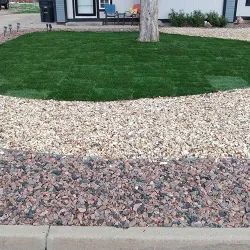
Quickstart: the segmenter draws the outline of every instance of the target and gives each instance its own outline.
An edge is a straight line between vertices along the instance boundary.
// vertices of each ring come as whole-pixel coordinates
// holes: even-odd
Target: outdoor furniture
[[[118,21],[117,20],[118,25],[120,25],[120,21],[122,18],[122,23],[124,26],[125,22],[125,13],[118,13],[117,15]]]
[[[128,20],[130,21],[132,26],[135,23],[133,22],[138,21],[139,24],[140,18],[140,4],[135,4],[131,10],[132,11],[127,11],[124,13],[118,13],[120,12],[116,11],[115,4],[105,4],[104,7],[105,21],[104,19],[103,24],[107,25],[108,19],[109,18],[113,18],[113,23],[115,24],[116,20],[118,25],[119,25],[121,20],[122,20],[122,24],[125,25],[125,21]]]
[[[125,25],[125,21],[128,20],[129,20],[130,23],[131,21],[131,26],[133,26],[134,22],[137,20],[139,23],[139,15],[135,14],[131,14],[131,12],[127,12],[123,13],[117,13],[117,24],[120,25],[121,18],[122,20],[122,24]]]
[[[135,4],[132,9],[132,12],[128,11],[125,12],[125,18],[131,18],[131,24],[133,27],[134,21],[136,21],[137,20],[140,26],[140,13],[141,7],[140,9],[140,4]]]
[[[115,4],[104,4],[104,7],[105,11],[104,9],[105,19],[105,25],[107,25],[108,17],[112,17],[115,19],[113,20],[115,25],[115,20],[118,16],[119,13],[115,10]]]
[[[133,8],[136,9],[137,9],[137,13],[140,14],[141,10],[140,4],[135,4]]]
[[[133,26],[134,22],[137,21],[138,21],[139,24],[140,20],[140,15],[138,14],[131,14],[131,12],[125,12],[125,18],[123,19],[131,19],[131,26]],[[125,22],[124,23],[125,25]]]

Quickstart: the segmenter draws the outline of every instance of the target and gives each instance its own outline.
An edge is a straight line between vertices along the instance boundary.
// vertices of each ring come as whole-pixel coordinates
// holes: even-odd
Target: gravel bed
[[[178,28],[172,27],[162,28],[160,29],[162,33],[177,34],[193,36],[210,37],[211,37],[227,39],[241,40],[246,41],[250,41],[250,28],[248,24],[245,24],[247,25],[236,27],[238,28],[231,28],[236,26],[237,25],[233,26],[232,25],[226,28],[202,28],[184,27]]]
[[[175,158],[190,156],[201,157],[212,156],[216,158],[221,156],[250,157],[250,132],[249,128],[250,114],[250,89],[239,90],[200,95],[169,98],[143,99],[127,101],[101,102],[70,102],[65,101],[21,99],[7,96],[0,96],[0,148],[11,148],[36,152],[67,154],[96,155],[106,158],[140,158],[152,160]]]
[[[10,151],[3,151],[0,157],[0,174],[3,178],[0,187],[0,224],[65,225],[102,226],[112,226],[126,228],[135,226],[184,227],[250,227],[250,160],[233,158],[215,159],[209,158],[205,159],[191,158],[161,162],[150,162],[146,160],[121,160],[103,159],[95,157],[48,155]]]

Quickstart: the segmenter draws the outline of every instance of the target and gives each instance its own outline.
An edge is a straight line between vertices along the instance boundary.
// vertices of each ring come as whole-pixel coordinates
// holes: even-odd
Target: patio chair
[[[133,13],[129,12],[131,11],[126,11],[125,14],[126,17],[130,17],[132,20],[131,26],[132,25],[133,25],[135,19],[138,19],[139,21],[139,26],[140,24],[140,15],[141,9],[140,4],[136,4],[132,7],[134,8],[131,8],[133,12],[135,10],[136,13],[131,12]]]
[[[113,17],[114,19],[114,24],[115,22],[115,18],[117,17],[118,13],[115,8],[115,4],[104,4],[104,7],[105,11],[104,9],[105,19],[105,25],[107,25],[107,21],[108,17]]]
[[[141,10],[140,4],[135,4],[133,8],[136,9],[137,9],[137,13],[140,14]]]

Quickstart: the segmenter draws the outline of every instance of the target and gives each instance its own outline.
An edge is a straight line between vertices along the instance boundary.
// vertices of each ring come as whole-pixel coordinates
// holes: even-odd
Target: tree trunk
[[[158,42],[159,40],[158,18],[158,0],[141,0],[141,4],[140,23],[140,30],[139,41],[144,42]]]

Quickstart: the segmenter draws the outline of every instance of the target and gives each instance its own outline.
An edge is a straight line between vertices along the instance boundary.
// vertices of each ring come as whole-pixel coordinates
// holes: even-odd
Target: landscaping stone
[[[99,102],[71,102],[48,100],[47,101],[23,99],[5,96],[0,96],[0,175],[0,224],[65,225],[100,226],[114,226],[124,228],[135,226],[196,227],[250,227],[250,159],[250,136],[249,131],[250,109],[250,89],[238,90],[193,96],[166,98],[144,99],[129,101]],[[249,28],[233,29],[162,28],[161,32],[235,39],[250,41]],[[35,30],[27,30],[4,37],[0,35],[0,43]]]
[[[250,117],[250,89],[241,89],[237,90],[200,95],[168,98],[143,99],[127,101],[101,102],[79,102],[23,99],[5,96],[0,96],[0,122],[2,129],[0,136],[0,149],[9,148],[36,152],[53,153],[57,155],[56,159],[61,159],[58,155],[69,154],[86,155],[83,160],[92,168],[94,160],[102,158],[146,159],[150,161],[162,159],[161,164],[169,163],[170,159],[178,162],[178,158],[185,158],[185,163],[196,163],[198,157],[209,157],[232,156],[232,164],[238,163],[233,157],[249,157],[250,147],[249,121]],[[70,174],[73,181],[80,179],[85,183],[86,179],[79,173],[75,171]],[[63,160],[60,166],[51,170],[55,176],[60,176],[63,169]],[[210,191],[214,195],[221,190],[219,183],[215,183],[215,189]],[[21,161],[25,161],[28,156],[20,154],[15,156]],[[226,165],[220,162],[218,169],[222,172]],[[152,180],[152,186],[158,187],[162,183]],[[111,169],[116,167],[113,162],[109,160],[108,165]],[[133,170],[134,163],[124,165]],[[235,192],[239,192],[242,187],[236,186]],[[129,131],[133,131],[133,136],[129,136]],[[195,179],[195,172],[191,172]]]
[[[159,20],[158,21],[158,26],[160,27],[164,27],[165,26],[163,22]]]
[[[240,16],[238,17],[237,18],[236,23],[239,24],[243,24],[244,23],[244,19]]]
[[[246,213],[250,213],[250,200],[246,202],[246,207],[245,205]]]
[[[182,159],[161,164],[163,160],[151,161],[140,159],[118,159],[104,158],[91,161],[91,165],[79,156],[64,156],[59,159],[54,155],[50,155],[4,150],[5,154],[0,156],[1,163],[4,159],[8,164],[0,164],[1,187],[0,204],[0,224],[63,225],[102,226],[112,226],[120,228],[125,228],[137,226],[172,227],[250,227],[250,206],[248,190],[250,190],[250,159],[219,158],[199,158],[194,162],[188,162]],[[61,175],[54,175],[53,170],[58,168],[62,164]],[[72,181],[72,173],[78,173],[82,176]],[[235,187],[242,185],[241,193],[235,193]],[[220,183],[219,191],[214,192],[215,183]],[[225,167],[221,172],[217,166],[222,163]],[[23,158],[16,157],[21,153]],[[132,170],[125,166],[133,166]],[[178,184],[171,186],[171,182]],[[113,167],[108,166],[112,162]]]
[[[245,23],[247,24],[240,24],[236,25],[234,24],[230,24],[225,28],[213,28],[215,27],[209,28],[203,28],[205,27],[200,28],[190,27],[164,27],[160,29],[161,32],[171,34],[178,34],[191,36],[212,37],[226,39],[242,40],[246,41],[250,41],[250,23]]]
[[[205,20],[204,25],[206,28],[209,28],[214,27],[209,23],[211,22],[206,21]]]

